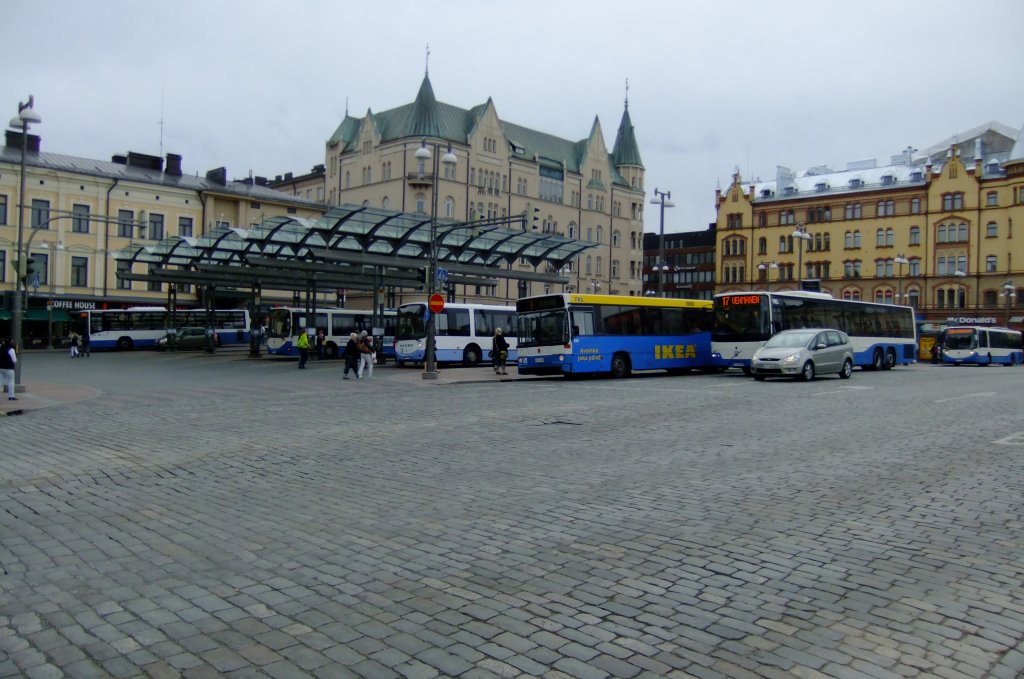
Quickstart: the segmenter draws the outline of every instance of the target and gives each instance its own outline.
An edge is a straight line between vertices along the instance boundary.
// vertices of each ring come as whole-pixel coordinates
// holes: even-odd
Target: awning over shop
[[[28,308],[23,315],[23,320],[38,321],[46,321],[51,320],[54,322],[65,322],[71,319],[65,310],[55,310],[49,311],[45,309]],[[1,312],[9,314],[11,312]]]

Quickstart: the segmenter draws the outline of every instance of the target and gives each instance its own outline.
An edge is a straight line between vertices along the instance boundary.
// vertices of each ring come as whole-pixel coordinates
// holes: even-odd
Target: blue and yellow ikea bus
[[[695,369],[713,369],[715,365],[711,349],[713,314],[711,301],[629,296],[563,293],[524,298],[517,300],[518,338],[518,371],[520,375],[573,375],[601,373],[624,378],[634,371],[659,370],[680,373]]]

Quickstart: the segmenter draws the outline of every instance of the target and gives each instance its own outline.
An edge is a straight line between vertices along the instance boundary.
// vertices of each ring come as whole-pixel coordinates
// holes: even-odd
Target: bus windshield
[[[404,305],[398,309],[397,318],[396,341],[421,339],[426,336],[426,328],[424,316],[425,306],[418,304]]]
[[[543,311],[519,314],[518,327],[519,346],[542,346],[556,344],[565,344],[569,342],[569,327],[566,310]]]
[[[972,329],[965,329],[951,328],[946,330],[945,346],[946,350],[961,350],[978,348],[977,333]]]
[[[770,318],[767,306],[769,297],[750,293],[749,295],[734,295],[722,298],[722,303],[715,305],[715,321],[714,340],[725,342],[750,341],[762,341],[773,334],[770,324]],[[730,303],[724,303],[727,298]]]

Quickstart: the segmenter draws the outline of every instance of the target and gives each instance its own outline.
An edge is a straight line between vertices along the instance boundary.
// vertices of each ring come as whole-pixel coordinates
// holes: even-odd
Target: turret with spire
[[[612,161],[619,173],[635,188],[642,189],[644,169],[629,112],[628,87],[628,78],[626,84],[626,95],[624,103],[624,112],[617,133],[612,152]]]

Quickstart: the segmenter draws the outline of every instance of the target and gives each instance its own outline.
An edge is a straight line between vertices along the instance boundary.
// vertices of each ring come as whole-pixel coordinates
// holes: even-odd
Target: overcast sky
[[[519,0],[508,3],[416,0],[385,2],[229,0],[123,1],[40,0],[4,5],[4,43],[7,66],[0,71],[1,105],[14,116],[18,102],[34,94],[44,151],[106,160],[127,150],[157,155],[162,152],[182,154],[184,172],[196,175],[224,165],[230,178],[306,172],[324,161],[324,144],[348,110],[356,116],[412,102],[423,77],[426,45],[430,43],[429,74],[437,100],[467,109],[492,97],[502,119],[573,140],[586,138],[597,115],[610,150],[622,113],[628,77],[630,111],[646,172],[646,189],[670,190],[676,207],[666,211],[665,232],[700,230],[715,219],[714,190],[728,185],[735,167],[747,178],[774,179],[776,164],[798,169],[821,164],[844,170],[848,161],[877,157],[882,165],[908,145],[923,149],[958,132],[995,120],[1018,130],[1023,125],[1024,1],[864,0],[687,1]],[[658,231],[658,209],[648,205],[646,231]]]

